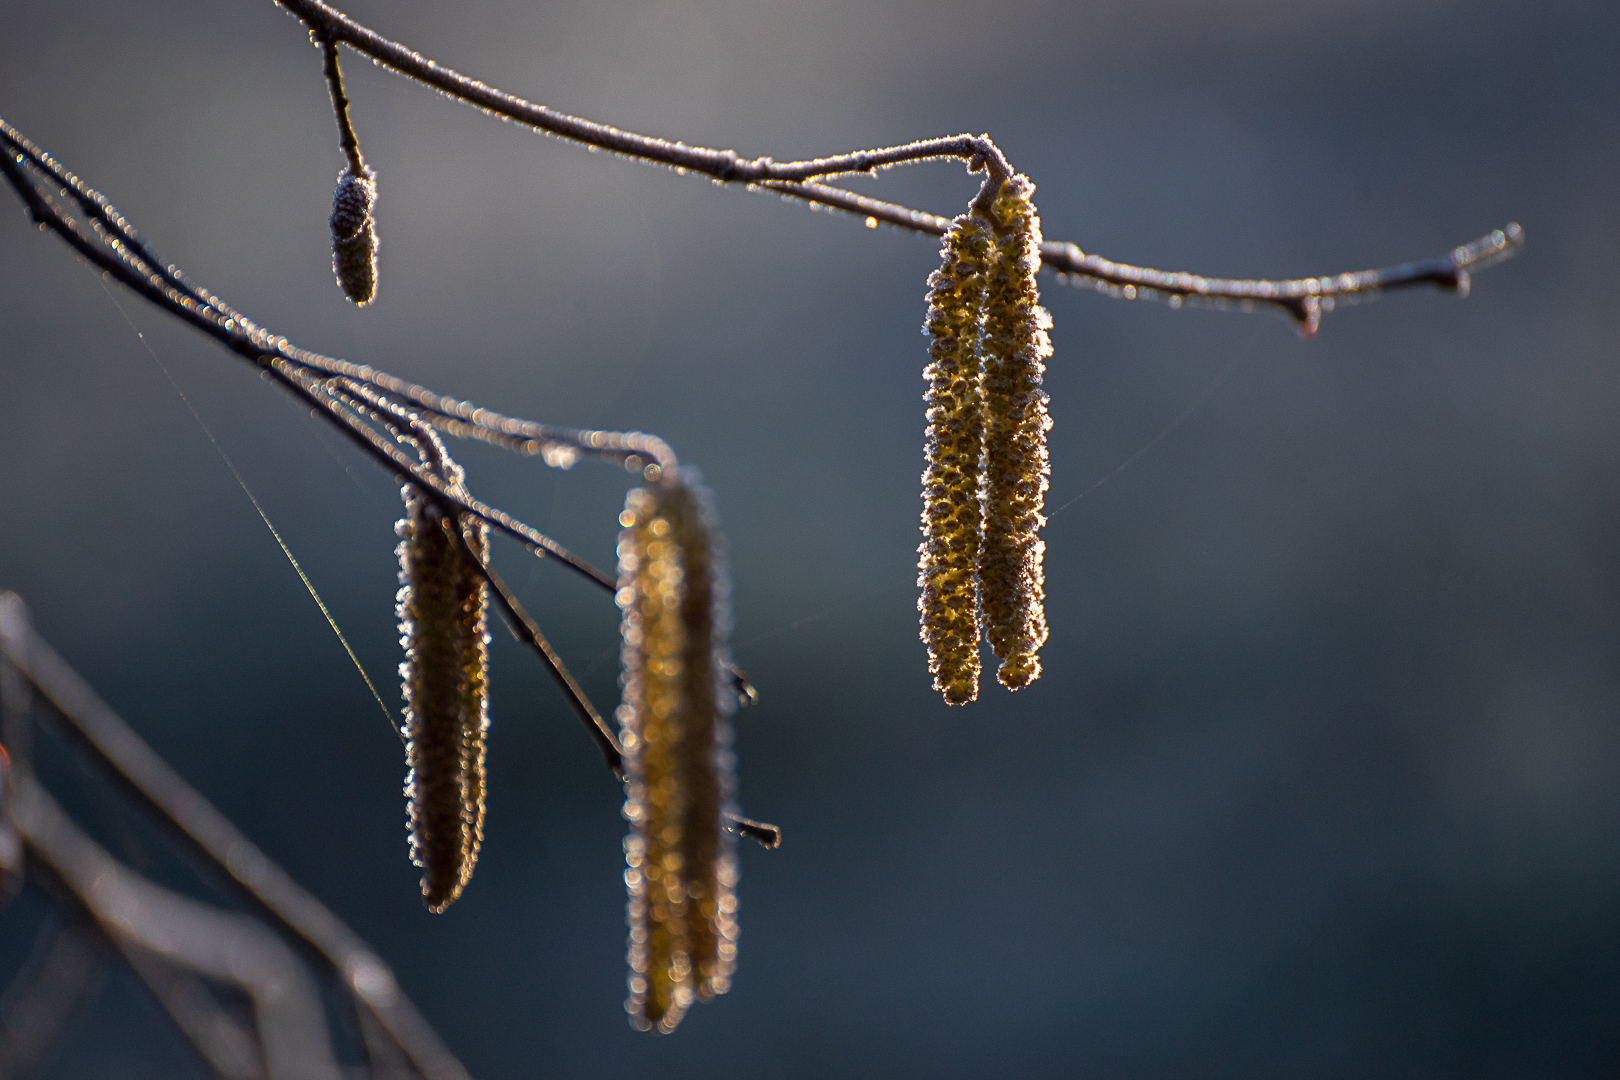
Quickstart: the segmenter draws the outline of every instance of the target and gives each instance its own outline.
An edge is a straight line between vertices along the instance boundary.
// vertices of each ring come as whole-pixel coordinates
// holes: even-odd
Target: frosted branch
[[[438,64],[405,45],[386,38],[319,0],[276,0],[308,27],[314,39],[329,51],[333,42],[345,44],[382,65],[495,115],[565,139],[727,183],[742,183],[913,231],[943,236],[950,220],[808,180],[844,175],[867,174],[897,166],[946,159],[965,161],[971,173],[985,168],[993,179],[1006,179],[1013,171],[989,136],[964,134],[827,157],[779,163],[768,157],[745,159],[732,150],[712,149],[633,133],[551,109],[497,89]],[[1052,242],[1041,244],[1042,266],[1104,294],[1125,299],[1163,299],[1178,307],[1182,302],[1247,309],[1265,305],[1286,311],[1307,335],[1315,332],[1323,315],[1340,303],[1411,285],[1432,284],[1466,296],[1470,274],[1512,254],[1524,238],[1520,226],[1512,223],[1440,257],[1389,268],[1290,280],[1230,279],[1149,269],[1086,254],[1074,243]]]

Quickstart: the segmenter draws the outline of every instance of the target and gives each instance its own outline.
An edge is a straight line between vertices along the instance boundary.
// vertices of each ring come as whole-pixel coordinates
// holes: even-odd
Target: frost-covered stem
[[[666,442],[652,435],[563,428],[512,418],[439,393],[383,372],[305,350],[253,322],[155,256],[128,222],[107,200],[0,119],[0,169],[37,222],[54,230],[83,256],[151,302],[192,325],[267,372],[268,376],[313,406],[369,454],[432,489],[443,498],[520,541],[536,553],[551,556],[610,591],[612,580],[568,552],[558,543],[510,516],[455,491],[343,409],[331,394],[333,377],[370,386],[413,403],[423,411],[425,421],[448,434],[477,439],[528,454],[554,456],[559,447],[569,452],[564,465],[583,455],[635,466],[643,461],[663,472],[676,466],[675,455]],[[30,177],[28,165],[58,185],[89,220],[81,221]]]
[[[348,115],[349,102],[344,91],[336,43],[328,37],[316,36],[316,40],[323,53],[323,69],[330,90],[336,122],[339,130],[341,148],[349,162],[350,170],[356,174],[364,174],[367,168]]]
[[[607,766],[619,777],[623,776],[623,750],[612,730],[595,708],[533,619],[489,563],[486,552],[481,567],[496,600],[509,622],[540,659],[596,742]]]
[[[570,115],[504,92],[434,62],[404,44],[392,41],[318,0],[276,0],[321,40],[344,43],[383,66],[487,111],[544,132],[623,155],[706,175],[718,181],[757,184],[766,181],[796,181],[821,176],[872,172],[903,164],[946,158],[969,159],[998,153],[984,136],[959,135],[822,158],[780,163],[766,157],[743,159],[735,151],[712,149],[633,133]]]
[[[1322,315],[1339,303],[1354,303],[1394,289],[1430,284],[1466,297],[1473,274],[1512,256],[1525,240],[1522,226],[1513,222],[1440,256],[1387,268],[1287,280],[1217,278],[1183,272],[1167,272],[1120,263],[1083,251],[1073,243],[1044,241],[1040,245],[1042,267],[1073,284],[1123,299],[1165,300],[1176,307],[1183,303],[1230,307],[1265,306],[1283,310],[1309,331],[1314,331]],[[781,194],[915,232],[943,236],[951,226],[951,219],[825,185],[804,183],[769,183],[760,185]]]
[[[646,433],[564,428],[508,417],[373,369],[303,350],[246,318],[153,253],[128,221],[106,199],[0,119],[0,171],[17,192],[35,221],[53,230],[85,258],[157,306],[186,321],[255,365],[381,464],[432,493],[438,500],[521,542],[538,556],[554,558],[609,593],[616,589],[613,580],[543,534],[444,479],[432,431],[474,439],[566,465],[575,457],[556,458],[557,448],[618,463],[653,481],[678,467],[676,456],[664,439]],[[499,603],[518,636],[539,656],[600,748],[609,767],[619,774],[622,754],[611,731],[518,600],[486,564],[482,567]],[[26,163],[56,182],[91,221],[83,224],[53,198],[48,198],[25,170]],[[752,690],[737,672],[738,694],[748,696]]]
[[[390,69],[496,115],[583,144],[731,183],[741,183],[857,214],[901,228],[943,236],[950,220],[807,180],[871,172],[896,166],[945,159],[964,160],[972,172],[986,164],[993,179],[1005,179],[1012,171],[988,135],[958,135],[821,158],[779,163],[768,157],[745,159],[732,150],[718,150],[627,132],[524,100],[437,64],[407,46],[386,38],[319,0],[275,0],[304,23],[319,40],[341,42]],[[1441,257],[1391,268],[1292,280],[1227,279],[1152,270],[1085,254],[1073,243],[1049,242],[1040,245],[1044,267],[1074,277],[1106,294],[1127,299],[1160,297],[1202,303],[1275,306],[1292,315],[1306,334],[1314,331],[1335,302],[1388,289],[1427,283],[1466,295],[1469,273],[1510,254],[1522,241],[1522,229],[1513,223]]]

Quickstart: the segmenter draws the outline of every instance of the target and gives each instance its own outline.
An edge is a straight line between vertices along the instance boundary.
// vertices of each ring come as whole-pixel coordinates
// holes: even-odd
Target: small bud
[[[945,238],[940,269],[931,276],[924,330],[930,338],[930,364],[925,368],[927,419],[922,521],[923,540],[918,549],[920,634],[927,647],[934,684],[949,704],[964,704],[977,698],[979,667],[978,644],[981,634],[977,562],[983,525],[979,497],[984,402],[979,356],[988,263],[992,252],[991,225],[982,218],[966,215],[956,218]]]
[[[477,566],[487,547],[487,528],[480,522],[467,528],[420,487],[405,485],[406,517],[397,524],[400,583],[396,607],[406,657],[401,665],[409,771],[405,787],[412,862],[423,868],[422,891],[427,908],[437,914],[453,903],[471,877],[481,844],[484,807],[488,685],[487,583]]]
[[[689,470],[679,470],[628,494],[619,549],[619,592],[623,608],[623,701],[618,712],[629,780],[624,815],[633,825],[626,842],[630,971],[626,1007],[637,1029],[673,1032],[689,1005],[728,991],[735,964],[737,935],[735,886],[738,876],[734,834],[730,829],[734,783],[729,718],[737,699],[725,645],[729,624],[726,582],[708,497]]]
[[[368,304],[375,298],[377,242],[373,210],[376,194],[375,173],[367,167],[357,172],[352,166],[339,175],[329,223],[333,241],[333,268],[338,283],[349,300],[362,307]]]

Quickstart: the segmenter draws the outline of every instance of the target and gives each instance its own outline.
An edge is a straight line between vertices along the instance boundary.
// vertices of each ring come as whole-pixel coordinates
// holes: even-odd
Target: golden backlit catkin
[[[729,684],[725,640],[729,627],[728,598],[708,496],[690,471],[683,470],[630,492],[620,521],[618,602],[622,610],[623,700],[618,712],[629,780],[624,813],[633,828],[626,840],[629,940],[628,1010],[634,1027],[665,1033],[673,1031],[692,1002],[706,1000],[729,989],[737,951],[735,839],[724,826],[734,788],[729,715],[737,700]]]
[[[375,173],[367,167],[352,165],[339,175],[329,224],[333,242],[333,268],[338,283],[349,300],[360,306],[368,304],[375,298],[377,274],[377,240],[373,210],[376,194]]]
[[[485,740],[487,728],[488,586],[475,561],[485,556],[487,527],[468,518],[465,534],[459,517],[413,484],[402,488],[407,514],[396,526],[401,577],[396,606],[405,658],[401,665],[409,771],[406,783],[411,857],[423,870],[423,899],[430,911],[441,912],[456,899],[471,876],[481,844],[485,786]]]
[[[1050,477],[1046,435],[1051,426],[1042,380],[1045,360],[1053,353],[1047,333],[1052,320],[1038,302],[1037,280],[1041,237],[1038,217],[1030,200],[1035,186],[1021,174],[1003,183],[991,209],[996,248],[988,278],[982,348],[984,380],[984,473],[982,487],[983,536],[978,567],[987,637],[1001,662],[997,678],[1015,691],[1029,684],[1041,674],[1038,651],[1047,638],[1043,593],[1043,543],[1036,534],[1046,521],[1041,512]]]
[[[935,687],[949,704],[964,704],[977,698],[979,670],[978,642],[981,635],[977,565],[982,529],[979,489],[983,432],[983,393],[980,370],[980,348],[988,265],[994,248],[991,225],[979,216],[965,215],[954,219],[941,248],[942,264],[929,278],[928,309],[923,331],[930,337],[925,398],[927,422],[922,519],[923,540],[918,549],[920,636],[926,645]]]

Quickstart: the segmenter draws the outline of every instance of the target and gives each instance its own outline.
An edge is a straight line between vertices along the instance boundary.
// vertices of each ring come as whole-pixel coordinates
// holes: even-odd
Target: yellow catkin
[[[339,175],[329,224],[333,242],[333,268],[338,283],[349,300],[360,306],[368,305],[375,298],[377,274],[377,240],[373,210],[376,194],[375,173],[368,168],[357,170],[352,166]]]
[[[488,533],[481,521],[464,531],[458,517],[413,484],[403,488],[407,516],[398,523],[400,575],[397,609],[405,658],[401,665],[409,771],[406,786],[411,857],[422,870],[423,899],[430,911],[441,912],[458,897],[473,872],[481,843],[484,810],[488,685],[487,583],[474,560],[484,558]]]
[[[1037,275],[1040,264],[1040,226],[1031,198],[1035,186],[1020,174],[1005,182],[991,205],[996,247],[987,289],[983,343],[985,410],[983,497],[984,534],[980,552],[979,575],[987,636],[1001,663],[997,678],[1012,690],[1027,686],[1041,674],[1038,651],[1048,636],[1044,612],[1043,543],[1036,533],[1046,523],[1041,511],[1050,478],[1046,434],[1051,426],[1042,379],[1045,361],[1053,353],[1047,332],[1052,320],[1038,302]]]
[[[737,949],[735,839],[724,827],[734,788],[729,715],[736,701],[727,681],[725,638],[729,630],[728,599],[707,495],[688,470],[629,492],[618,549],[623,642],[623,700],[618,712],[629,780],[624,813],[633,828],[625,841],[629,969],[627,1009],[634,1027],[665,1033],[673,1031],[690,1005],[729,990]]]
[[[988,263],[994,245],[990,225],[981,217],[966,215],[956,218],[944,239],[941,267],[930,276],[925,332],[930,339],[925,398],[927,422],[922,519],[923,540],[918,549],[920,635],[926,646],[934,684],[948,704],[964,704],[977,698],[979,670],[978,642],[981,635],[977,570],[982,524],[979,492],[984,415],[979,354]]]

